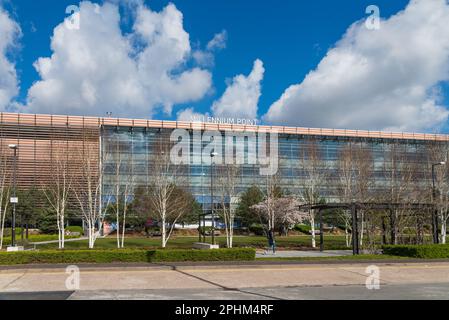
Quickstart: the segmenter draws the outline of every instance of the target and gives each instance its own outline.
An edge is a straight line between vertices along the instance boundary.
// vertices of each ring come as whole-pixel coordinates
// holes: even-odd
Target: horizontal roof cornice
[[[348,137],[378,138],[387,139],[407,139],[418,140],[441,141],[449,141],[449,135],[443,134],[414,133],[406,132],[393,132],[362,130],[336,129],[295,127],[277,126],[264,126],[233,124],[225,124],[205,123],[182,121],[175,121],[153,120],[121,118],[59,115],[35,114],[0,112],[0,122],[4,124],[46,126],[71,126],[98,127],[103,125],[143,127],[151,128],[186,129],[230,131],[251,132],[276,132],[285,134]]]

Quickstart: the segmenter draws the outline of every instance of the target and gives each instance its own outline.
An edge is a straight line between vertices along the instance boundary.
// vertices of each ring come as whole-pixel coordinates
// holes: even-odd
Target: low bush
[[[311,228],[311,226],[302,224],[296,224],[294,228],[294,230],[299,231],[305,234],[310,234]]]
[[[10,227],[5,227],[4,230],[4,236],[6,237],[11,236],[12,231]],[[20,227],[16,227],[15,230],[16,237],[20,237],[22,230],[22,228]],[[26,232],[24,228],[24,233]]]
[[[170,262],[193,261],[249,261],[255,259],[255,250],[250,248],[233,248],[231,249],[201,250],[184,250],[180,249],[178,250],[155,250],[149,251],[150,262]]]
[[[209,226],[203,227],[202,226],[197,228],[198,232],[200,232],[201,235],[205,235],[205,233],[210,233],[212,231],[212,227]]]
[[[265,236],[265,232],[264,227],[260,224],[253,224],[249,226],[248,230],[255,235],[260,236]]]
[[[386,245],[382,246],[383,253],[389,255],[409,257],[418,258],[428,259],[449,258],[449,245],[437,244],[430,244],[428,245]]]
[[[39,263],[50,263],[54,264],[63,263],[100,263],[123,262],[143,262],[148,261],[148,255],[146,250],[133,250],[126,249],[122,250],[59,250],[8,252],[0,252],[0,265],[28,264]]]
[[[166,262],[189,261],[234,261],[255,260],[255,250],[246,248],[237,248],[235,249],[201,250],[181,250],[161,249],[148,251],[140,249],[124,249],[102,250],[57,250],[35,251],[9,252],[0,252],[0,265],[5,265],[47,263],[57,264],[60,263],[101,263],[124,262]]]
[[[72,232],[77,232],[81,235],[83,235],[84,231],[82,227],[80,226],[69,226],[65,228],[65,231],[68,231],[74,233]]]

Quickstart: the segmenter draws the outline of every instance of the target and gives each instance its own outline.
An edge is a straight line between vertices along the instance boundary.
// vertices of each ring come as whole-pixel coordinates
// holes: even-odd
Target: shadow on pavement
[[[48,292],[0,292],[0,300],[67,300],[75,291],[50,291]]]

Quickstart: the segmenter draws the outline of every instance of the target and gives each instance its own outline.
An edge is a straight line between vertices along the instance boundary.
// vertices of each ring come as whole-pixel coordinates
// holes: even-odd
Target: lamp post
[[[435,205],[432,216],[432,222],[433,240],[435,244],[439,244],[438,227],[438,214],[436,204],[437,198],[436,200],[437,195],[435,183],[435,167],[440,165],[444,165],[447,163],[443,161],[441,162],[432,164],[432,193],[433,201]]]
[[[12,216],[11,233],[11,246],[14,247],[16,246],[15,232],[16,212],[16,205],[17,201],[16,192],[16,176],[17,152],[18,146],[14,144],[10,144],[9,147],[10,149],[14,150],[13,167],[13,193],[11,198],[10,199],[11,204],[12,202],[13,208]]]
[[[214,166],[213,158],[219,154],[215,152],[211,152],[210,155],[211,159],[210,174],[210,179],[211,199],[211,208],[212,236],[212,244],[215,245],[215,224],[214,209],[213,190],[213,164]]]
[[[204,219],[204,213],[205,215],[204,208],[204,198],[205,196],[204,191],[203,178],[205,175],[205,173],[203,171],[201,174],[201,183],[202,201],[203,201],[202,208],[201,212],[199,213],[198,220],[198,228],[199,238],[199,242],[205,242],[201,240],[204,239],[205,233],[205,225],[203,231],[202,229],[201,220],[202,216]]]

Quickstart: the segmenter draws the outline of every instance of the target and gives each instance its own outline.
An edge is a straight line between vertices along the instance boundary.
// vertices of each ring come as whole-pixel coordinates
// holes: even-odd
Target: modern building
[[[18,148],[18,185],[23,188],[38,187],[53,176],[55,155],[62,146],[73,148],[78,153],[85,152],[86,145],[98,155],[97,169],[102,178],[102,192],[104,198],[113,193],[112,189],[117,178],[117,163],[120,169],[121,181],[125,183],[132,172],[132,184],[136,186],[149,183],[156,144],[162,141],[164,145],[170,145],[170,138],[177,143],[183,138],[189,154],[182,165],[189,189],[206,210],[210,209],[211,197],[211,168],[210,159],[201,159],[201,150],[213,150],[208,145],[213,135],[222,135],[215,143],[216,160],[220,159],[225,162],[227,153],[235,152],[239,169],[236,187],[238,193],[253,185],[263,186],[268,175],[260,173],[270,164],[260,161],[260,152],[275,158],[275,171],[280,187],[288,192],[295,194],[302,193],[313,177],[319,180],[320,197],[336,199],[341,198],[341,183],[344,176],[344,163],[342,159],[345,152],[359,167],[350,166],[351,175],[357,179],[370,179],[373,183],[369,185],[370,190],[388,190],[393,178],[398,180],[393,183],[404,183],[404,177],[400,178],[401,172],[414,170],[413,182],[425,189],[432,185],[431,165],[440,156],[428,150],[448,150],[449,135],[433,134],[383,132],[376,131],[324,129],[269,126],[262,126],[188,122],[72,116],[23,114],[2,112],[0,116],[0,153],[10,155],[9,144],[16,144]],[[194,145],[199,138],[200,147]]]

